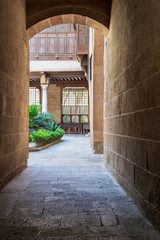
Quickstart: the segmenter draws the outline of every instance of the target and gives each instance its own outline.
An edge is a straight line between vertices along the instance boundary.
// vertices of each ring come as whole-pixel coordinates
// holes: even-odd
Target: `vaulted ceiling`
[[[111,0],[79,0],[81,1],[75,0],[26,0],[26,9],[27,19],[26,26],[27,24],[27,29],[39,22],[50,17],[59,15],[70,14],[78,14],[84,16],[86,16],[102,24],[106,27],[109,28],[110,15],[111,4]]]

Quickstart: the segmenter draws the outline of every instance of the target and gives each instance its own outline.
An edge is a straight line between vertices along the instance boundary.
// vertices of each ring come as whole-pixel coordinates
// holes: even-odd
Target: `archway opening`
[[[108,6],[111,1],[85,0],[79,2],[72,0],[65,1],[63,0],[56,1],[50,0],[36,0],[12,1],[0,0],[0,23],[1,31],[0,46],[1,60],[0,64],[1,76],[1,92],[0,97],[1,101],[0,113],[1,141],[0,156],[0,188],[23,169],[27,166],[28,152],[28,75],[26,67],[28,63],[28,44],[26,32],[26,24],[28,29],[39,22],[57,15],[70,14],[80,14],[95,20],[108,28],[110,21],[110,31],[107,37],[107,61],[108,70],[106,74],[107,79],[105,87],[105,90],[109,89],[108,93],[105,97],[105,127],[104,131],[105,147],[105,160],[107,168],[132,196],[145,211],[148,217],[159,227],[159,218],[160,214],[159,203],[159,171],[157,158],[159,151],[160,138],[158,133],[159,125],[159,50],[160,43],[159,36],[159,17],[160,1],[142,1],[112,1],[112,9]]]
[[[27,30],[28,37],[30,38],[36,33],[35,37],[30,40],[30,50],[32,49],[31,63],[32,75],[31,88],[34,84],[36,85],[35,81],[37,73],[33,73],[33,62],[44,62],[40,65],[45,65],[45,61],[41,61],[47,57],[45,55],[49,54],[52,59],[57,60],[57,63],[65,65],[69,63],[61,63],[64,58],[63,54],[59,52],[60,48],[64,49],[65,47],[58,45],[61,40],[60,38],[65,36],[58,37],[51,35],[54,33],[48,32],[56,28],[59,33],[60,30],[60,35],[63,35],[62,31],[60,26],[70,26],[75,34],[75,44],[72,43],[70,47],[68,38],[63,42],[66,42],[66,49],[64,50],[68,56],[69,60],[78,59],[79,64],[80,62],[83,77],[79,76],[72,76],[78,81],[70,85],[69,85],[62,81],[61,75],[67,74],[58,73],[57,78],[59,75],[62,86],[60,90],[60,97],[61,105],[59,109],[61,110],[59,121],[60,125],[69,133],[88,133],[91,129],[91,144],[95,153],[103,153],[103,100],[104,94],[103,90],[104,82],[104,72],[103,63],[104,57],[103,53],[104,45],[104,38],[108,33],[108,29],[101,24],[90,18],[78,15],[69,14],[67,15],[58,16],[44,20],[36,24]],[[66,87],[78,88],[82,87],[81,91],[83,92],[83,88],[90,90],[88,94],[90,102],[90,108],[88,105],[86,110],[79,107],[81,106],[70,106],[69,114],[66,110],[62,103],[63,89],[68,88]],[[45,76],[48,82],[53,83],[53,77],[49,71],[45,73],[45,69],[39,69],[39,74]],[[96,38],[96,47],[94,47],[94,32],[93,27],[95,28]],[[42,41],[42,44],[37,42],[38,47],[35,47],[35,41]],[[99,104],[94,102],[94,98],[98,98]],[[37,48],[42,48],[39,52],[35,53]],[[96,95],[93,96],[94,89],[97,89]],[[50,45],[57,45],[58,50]],[[52,50],[54,50],[54,58],[51,54]],[[62,23],[65,25],[53,25],[59,23],[58,24]],[[69,89],[70,94],[67,96],[71,95],[71,89]],[[75,50],[72,49],[74,44]],[[45,49],[49,52],[46,54]],[[54,67],[51,72],[55,71]],[[72,77],[68,80],[71,82]],[[71,55],[74,51],[75,55]],[[41,81],[39,75],[39,83]],[[101,85],[101,89],[97,87]],[[96,81],[93,83],[93,78]],[[54,43],[50,44],[52,40]],[[99,124],[95,125],[97,121]],[[49,30],[43,30],[47,28]],[[84,109],[87,106],[83,106]],[[69,34],[72,35],[71,31]],[[56,61],[54,61],[55,66]],[[76,112],[73,111],[74,108]],[[73,40],[73,36],[71,36]],[[69,75],[73,75],[73,73]],[[71,22],[73,23],[66,23]]]

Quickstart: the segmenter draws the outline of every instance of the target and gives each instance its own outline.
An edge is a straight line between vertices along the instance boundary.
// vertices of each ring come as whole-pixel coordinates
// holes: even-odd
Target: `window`
[[[76,52],[76,33],[74,29],[73,24],[61,24],[63,25],[59,25],[48,28],[42,31],[36,35],[29,41],[30,49],[30,54],[34,57],[45,56],[50,55],[50,58],[52,55],[63,54],[75,54]]]
[[[68,115],[64,115],[63,118],[63,123],[70,123],[70,116]]]
[[[63,101],[62,105],[65,106],[88,106],[88,90],[84,88],[67,88],[63,89]]]
[[[75,115],[73,116],[72,117],[72,123],[79,123],[79,116]]]
[[[29,90],[29,105],[35,104],[36,105],[40,105],[40,90],[35,87],[30,87]]]
[[[81,123],[88,123],[88,116],[81,116]]]
[[[71,123],[84,123],[88,122],[88,90],[84,88],[65,88],[63,89],[62,102],[62,118],[64,123],[69,122],[69,118]],[[66,115],[68,120],[67,122],[66,120]]]

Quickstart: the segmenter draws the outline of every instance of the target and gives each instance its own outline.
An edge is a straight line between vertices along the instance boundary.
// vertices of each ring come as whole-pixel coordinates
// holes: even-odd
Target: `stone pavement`
[[[154,228],[141,214],[131,200],[107,172],[102,161],[102,155],[94,155],[91,150],[90,145],[90,138],[79,135],[65,135],[62,142],[47,149],[40,152],[30,153],[29,167],[7,185],[0,193],[0,239],[13,239],[18,240],[30,239],[28,240],[37,239],[74,240],[130,240],[134,239],[139,240],[159,240],[160,236]]]

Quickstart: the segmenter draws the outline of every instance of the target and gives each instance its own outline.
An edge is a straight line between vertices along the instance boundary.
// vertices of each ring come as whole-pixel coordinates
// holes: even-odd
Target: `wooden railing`
[[[89,123],[62,123],[61,126],[62,130],[63,128],[64,130],[67,134],[87,134],[90,130],[90,128]]]

